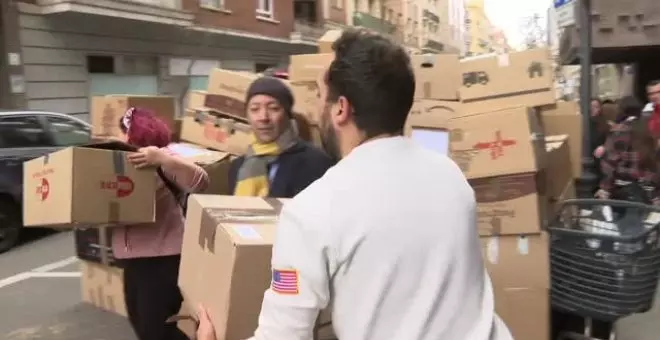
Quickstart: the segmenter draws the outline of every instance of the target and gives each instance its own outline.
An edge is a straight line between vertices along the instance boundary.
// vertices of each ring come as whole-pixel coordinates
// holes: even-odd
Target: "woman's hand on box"
[[[200,305],[198,308],[199,325],[196,334],[196,340],[217,340],[215,332],[207,310],[204,306]]]
[[[148,147],[141,148],[136,152],[132,153],[128,155],[128,160],[137,168],[151,167],[155,167],[160,166],[168,155],[164,151],[157,147],[150,146]]]

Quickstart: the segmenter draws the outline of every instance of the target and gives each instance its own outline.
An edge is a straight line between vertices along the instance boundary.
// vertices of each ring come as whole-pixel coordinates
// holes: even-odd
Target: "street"
[[[136,340],[125,318],[101,311],[81,302],[78,263],[74,256],[73,238],[71,232],[49,233],[44,232],[17,248],[0,256],[0,305],[4,314],[0,321],[0,339],[9,340],[43,339],[52,340]],[[631,317],[618,323],[619,340],[655,340],[660,332],[660,300],[656,300],[656,307],[648,313]]]
[[[0,256],[0,305],[4,314],[0,321],[0,339],[9,340],[43,339],[48,340],[136,340],[125,318],[99,310],[81,302],[79,271],[77,260],[74,256],[73,238],[71,233],[56,233],[38,232],[30,241]]]

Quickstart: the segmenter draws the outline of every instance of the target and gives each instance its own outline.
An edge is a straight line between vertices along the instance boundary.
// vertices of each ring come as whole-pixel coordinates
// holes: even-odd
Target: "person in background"
[[[182,302],[182,297],[177,284],[184,223],[183,210],[175,196],[159,176],[156,194],[155,224],[151,225],[132,225],[113,228],[112,239],[112,248],[114,256],[124,269],[124,293],[129,320],[139,340],[180,340],[188,338],[177,328],[175,323],[165,323],[167,318],[179,312]],[[208,174],[202,168],[177,156],[167,148],[171,141],[171,132],[167,124],[155,116],[153,112],[140,108],[130,108],[120,120],[119,125],[124,135],[124,141],[138,149],[136,153],[129,154],[128,161],[138,168],[154,167],[162,169],[162,175],[185,192],[196,192],[204,190],[209,184]]]
[[[630,192],[626,190],[631,183],[637,183],[641,186],[648,186],[658,189],[657,155],[658,149],[657,138],[653,137],[645,121],[638,118],[641,112],[642,105],[633,98],[626,100],[630,103],[626,106],[631,110],[630,116],[620,123],[614,126],[605,143],[605,151],[601,163],[603,177],[600,183],[600,188],[595,196],[604,199],[628,199]],[[659,203],[658,198],[654,193],[648,196],[648,202]]]
[[[271,77],[262,77],[255,80],[249,87],[246,97],[246,114],[253,133],[253,141],[250,145],[246,154],[234,160],[230,166],[229,183],[231,191],[238,196],[249,196],[287,198],[293,197],[323,175],[335,162],[321,150],[299,138],[293,126],[293,109],[294,99],[290,90],[281,80]]]
[[[338,339],[371,340],[512,340],[508,329],[494,312],[493,290],[482,259],[476,223],[476,204],[474,192],[457,165],[446,156],[434,152],[401,135],[413,100],[415,80],[408,54],[402,47],[381,36],[362,30],[349,29],[332,45],[336,56],[319,81],[321,122],[320,127],[324,147],[329,154],[342,159],[321,178],[284,205],[279,220],[272,256],[272,279],[270,288],[265,293],[258,325],[253,340],[311,340],[319,311],[331,305],[333,327]],[[201,307],[198,340],[216,340],[208,313]]]
[[[656,108],[660,108],[660,80],[653,80],[648,83],[646,87],[647,97],[649,102],[645,105],[642,111],[644,116],[651,116],[656,110]]]
[[[615,118],[612,122],[608,122],[611,130],[615,125],[620,124],[630,119],[636,119],[640,117],[642,111],[642,107],[640,102],[636,98],[632,96],[626,96],[617,101],[617,113]],[[598,163],[603,156],[605,152],[605,146],[601,143],[594,151],[593,155]]]

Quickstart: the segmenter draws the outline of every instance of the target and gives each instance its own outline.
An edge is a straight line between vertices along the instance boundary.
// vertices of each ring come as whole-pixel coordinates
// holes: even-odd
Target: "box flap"
[[[96,142],[80,146],[80,147],[97,149],[111,150],[122,151],[137,151],[137,148],[122,141],[114,140],[108,140],[104,141]]]

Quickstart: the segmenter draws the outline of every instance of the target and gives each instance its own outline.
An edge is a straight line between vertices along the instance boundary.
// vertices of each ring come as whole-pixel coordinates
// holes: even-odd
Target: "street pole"
[[[592,197],[597,185],[597,176],[594,168],[595,164],[592,154],[594,150],[591,149],[591,118],[592,76],[591,72],[592,66],[592,37],[591,0],[575,0],[578,6],[579,18],[579,26],[580,44],[579,48],[580,64],[580,106],[582,117],[583,142],[582,147],[583,158],[582,163],[582,173],[577,182],[577,193],[578,197]]]

